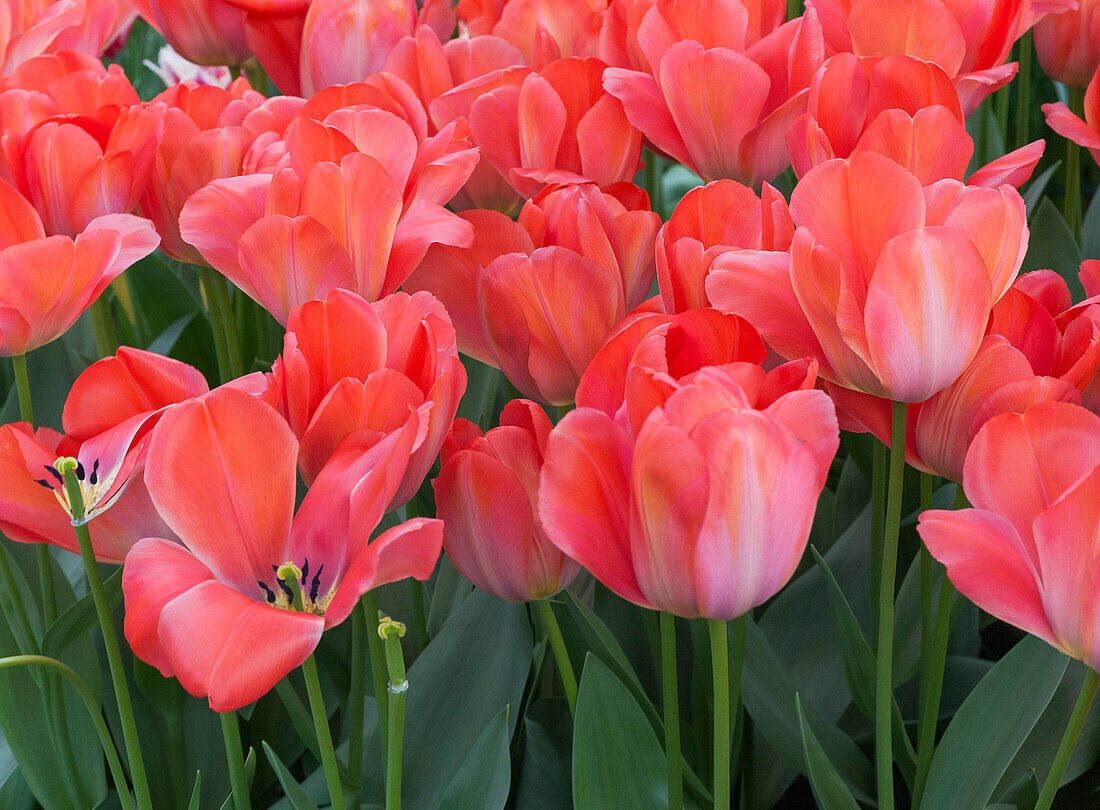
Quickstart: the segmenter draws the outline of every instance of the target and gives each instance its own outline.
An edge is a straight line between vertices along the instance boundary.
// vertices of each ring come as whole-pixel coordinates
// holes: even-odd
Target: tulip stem
[[[563,684],[571,716],[575,714],[578,686],[561,630],[548,599],[534,600],[534,604],[546,631]]]
[[[33,410],[27,365],[26,354],[11,356],[19,404],[20,419],[33,425],[34,421]]]
[[[1072,140],[1065,139],[1067,152],[1066,156],[1064,210],[1065,219],[1076,240],[1080,239],[1082,201],[1081,200],[1081,147]],[[1083,116],[1083,104],[1084,90],[1077,87],[1067,86],[1068,106],[1075,115]]]
[[[921,688],[921,705],[918,729],[918,753],[913,795],[913,807],[919,807],[930,768],[934,749],[935,734],[939,715],[939,711],[951,623],[951,608],[954,595],[954,586],[944,572],[941,581],[938,606],[934,625],[935,629],[931,653],[925,653],[931,662],[922,673]]]
[[[105,290],[90,307],[90,313],[96,345],[97,354],[102,358],[112,355],[118,350],[118,344],[114,326],[113,317],[111,313],[107,294]]]
[[[1029,29],[1019,40],[1018,63],[1018,71],[1015,83],[1017,95],[1016,102],[1015,148],[1020,148],[1028,143],[1031,108],[1031,76],[1034,50],[1032,33]]]
[[[713,792],[715,810],[729,810],[731,803],[731,776],[730,701],[729,652],[726,620],[708,619],[711,648],[714,702],[713,713],[714,785]]]
[[[69,459],[62,465],[64,486],[69,501],[80,552],[102,633],[121,721],[126,749],[138,807],[142,810],[150,810],[153,806],[131,701],[127,685],[119,644],[105,590],[93,551],[90,535],[84,516],[85,504],[75,473],[76,459]]]
[[[345,799],[322,691],[315,657],[312,653],[301,665],[320,752],[320,756],[327,783],[332,810],[346,810]],[[290,563],[285,563],[277,569],[277,577],[293,590],[293,606],[296,611],[304,611],[304,601],[301,588],[301,571]]]
[[[870,569],[870,594],[878,594],[881,575],[883,524],[886,496],[887,468],[887,446],[875,438],[873,445],[870,545],[869,565]],[[879,604],[872,598],[872,643],[877,646],[879,630]]]
[[[670,810],[683,810],[683,789],[677,672],[675,617],[671,614],[663,611],[659,613],[660,620],[663,702],[668,785],[668,801]]]
[[[222,733],[230,775],[233,803],[235,810],[248,810],[251,808],[248,783],[246,777],[241,740],[235,711],[220,713]]]
[[[379,621],[379,613],[376,599],[372,591],[362,597],[360,607],[363,611],[366,621],[367,639],[378,719],[378,729],[383,762],[387,760],[388,746],[389,709],[387,686],[387,670],[383,642],[378,633]]]
[[[124,810],[133,810],[134,806],[129,790],[122,764],[99,706],[98,700],[89,687],[77,673],[61,661],[41,655],[19,655],[0,658],[0,669],[14,668],[21,666],[43,666],[54,670],[69,680],[82,700],[95,727],[117,790],[119,800]]]
[[[386,662],[389,680],[387,688],[389,707],[389,737],[386,771],[386,810],[401,810],[402,763],[405,699],[409,684],[407,679],[400,640],[406,632],[406,625],[387,617],[379,622],[378,636],[384,640]]]
[[[1035,810],[1048,810],[1051,806],[1069,761],[1079,738],[1100,683],[1100,674],[1090,667],[1087,671],[1080,692],[1059,747],[1038,799],[1035,805]]]
[[[352,806],[359,807],[361,803],[364,720],[364,713],[366,686],[366,665],[367,649],[366,640],[367,624],[361,605],[351,612],[351,660],[350,685],[348,705],[349,719],[349,737],[347,765],[355,789]]]
[[[235,322],[235,318],[226,279],[219,274],[213,277],[212,287],[215,311],[224,333],[230,375],[232,380],[238,378],[244,373],[240,347]]]
[[[875,743],[879,804],[880,810],[894,810],[893,784],[892,713],[892,689],[894,599],[905,463],[905,449],[907,406],[905,402],[895,402],[893,406],[886,516],[883,542],[882,565],[878,596],[880,625],[877,644],[876,679]]]

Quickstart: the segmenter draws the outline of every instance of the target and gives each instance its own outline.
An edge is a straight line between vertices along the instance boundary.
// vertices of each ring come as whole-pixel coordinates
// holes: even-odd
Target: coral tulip
[[[483,434],[477,426],[463,419],[456,420],[442,449],[440,474],[433,483],[438,517],[444,521],[444,550],[460,572],[479,588],[507,601],[520,602],[550,597],[569,585],[580,568],[547,539],[538,517],[538,481],[552,424],[540,406],[527,400],[515,400],[504,406],[499,426]]]
[[[238,65],[251,55],[245,37],[245,26],[247,11],[226,0],[133,0],[142,18],[163,35],[175,51],[191,62],[202,65]]]
[[[1042,108],[1048,125],[1061,135],[1081,146],[1087,148],[1095,161],[1100,165],[1100,65],[1088,85],[1084,98],[1084,120],[1075,115],[1064,102],[1043,104]],[[1095,16],[1100,30],[1100,12]]]
[[[146,472],[150,496],[183,545],[152,536],[136,543],[127,556],[123,576],[126,636],[136,655],[197,696],[207,697],[213,711],[230,712],[259,698],[313,653],[323,630],[343,622],[365,592],[378,585],[409,576],[425,579],[431,574],[440,550],[442,529],[438,520],[417,519],[405,522],[368,541],[398,486],[418,428],[415,412],[403,428],[376,441],[351,436],[334,455],[295,514],[297,442],[283,419],[265,403],[238,391],[224,389],[169,410],[152,436]],[[304,600],[302,611],[293,610],[291,586],[277,572],[287,563],[294,565]]]
[[[694,337],[694,350],[683,351],[685,338],[674,338],[667,324],[641,343],[617,376],[626,381],[624,405],[613,415],[598,407],[580,407],[566,415],[549,437],[539,493],[539,513],[548,538],[611,589],[636,604],[686,617],[734,619],[772,596],[791,577],[804,550],[817,501],[840,439],[832,404],[823,392],[802,388],[813,383],[812,364],[801,363],[803,374],[780,373],[768,387],[761,367],[746,362],[697,367],[713,330],[752,331],[734,316],[688,314],[677,316],[676,326]]]
[[[973,508],[956,511],[932,510],[922,513],[917,530],[931,554],[945,565],[954,586],[983,610],[1045,640],[1054,647],[1094,668],[1100,667],[1100,654],[1094,624],[1098,609],[1096,539],[1100,523],[1100,417],[1074,405],[1044,401],[1021,414],[1003,414],[985,423],[966,456],[963,487]]]
[[[1100,65],[1100,3],[1095,0],[1079,0],[1068,5],[1067,10],[1047,15],[1036,24],[1034,30],[1034,45],[1044,72],[1054,80],[1078,87],[1085,87]]]
[[[443,306],[427,293],[395,293],[373,304],[346,290],[335,289],[322,302],[309,302],[290,312],[282,355],[274,362],[265,398],[284,415],[299,442],[299,468],[306,482],[312,482],[348,433],[369,430],[381,435],[404,425],[410,411],[420,414],[420,430],[392,506],[397,507],[414,495],[440,449],[466,387],[466,372],[458,356],[454,330]]]

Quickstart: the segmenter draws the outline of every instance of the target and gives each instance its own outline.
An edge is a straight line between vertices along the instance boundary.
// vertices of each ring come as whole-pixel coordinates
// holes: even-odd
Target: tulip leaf
[[[250,748],[244,763],[245,777],[246,784],[251,788],[256,769],[256,753],[254,748]],[[221,806],[220,810],[233,810],[234,806],[232,793],[229,794]]]
[[[1081,231],[1081,251],[1084,258],[1100,258],[1100,194],[1095,194],[1083,220]]]
[[[789,673],[760,627],[750,619],[747,623],[746,650],[742,679],[742,692],[745,707],[766,741],[790,767],[800,770],[804,768],[803,744],[795,703],[796,690]],[[804,707],[807,721],[825,752],[858,799],[871,802],[874,794],[874,773],[871,763],[855,743],[832,723],[820,716],[812,704],[806,703]]]
[[[487,810],[501,810],[507,801],[511,782],[511,769],[509,753],[509,707],[505,707],[486,727],[474,745],[466,759],[448,786],[438,806],[440,810],[465,810],[469,808],[483,808]]]
[[[868,719],[873,720],[875,715],[876,659],[845,597],[827,564],[815,548],[811,547],[812,554],[822,570],[829,589],[829,601],[843,643],[845,668],[849,689],[858,708]],[[908,786],[912,786],[916,769],[916,753],[909,737],[896,699],[892,699],[892,739],[897,765]],[[800,723],[804,722],[799,707]],[[819,746],[815,738],[814,744]]]
[[[1079,267],[1083,257],[1071,230],[1062,215],[1048,197],[1040,201],[1030,224],[1030,239],[1027,253],[1023,262],[1021,273],[1047,267],[1061,275],[1068,285],[1074,301],[1081,301],[1085,294],[1078,277]]]
[[[574,807],[578,810],[604,810],[611,807],[652,808],[668,806],[665,757],[656,735],[631,692],[615,674],[593,653],[586,657],[579,689],[574,730],[572,773]]]
[[[201,788],[202,784],[201,775],[201,771],[196,771],[195,776],[194,784],[190,800],[188,804],[188,810],[199,810],[201,803]]]
[[[1031,180],[1022,196],[1025,202],[1027,217],[1031,217],[1042,196],[1043,192],[1056,171],[1060,169],[1063,161],[1056,161],[1038,176]]]
[[[88,593],[61,614],[47,631],[42,643],[42,654],[51,657],[58,657],[77,639],[98,626],[98,619],[92,594]],[[109,608],[112,612],[122,603],[123,595],[121,582],[123,569],[119,567],[104,583]]]
[[[859,810],[859,805],[817,740],[805,719],[801,703],[800,696],[796,694],[795,700],[805,759],[806,773],[818,806],[823,810]]]
[[[294,778],[278,756],[266,741],[262,743],[265,754],[275,773],[277,779],[282,787],[287,798],[295,810],[318,810],[317,805],[311,800],[302,787]]]
[[[197,313],[191,312],[180,317],[159,334],[147,347],[148,351],[167,356],[175,346],[181,335]]]
[[[524,720],[525,733],[525,748],[516,799],[516,810],[555,810],[571,805],[571,777],[569,772],[568,741],[560,747],[543,726],[533,720],[529,712]]]
[[[1030,636],[1021,641],[985,675],[956,712],[934,754],[921,806],[929,810],[946,807],[985,807],[1009,765],[1051,700],[1070,660],[1041,639]]]

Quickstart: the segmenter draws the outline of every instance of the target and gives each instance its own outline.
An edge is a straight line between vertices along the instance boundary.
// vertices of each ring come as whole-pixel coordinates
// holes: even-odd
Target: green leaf
[[[1095,193],[1084,218],[1081,230],[1081,246],[1083,258],[1100,258],[1100,195]]]
[[[427,622],[429,637],[435,637],[453,612],[469,595],[474,587],[457,570],[446,555],[442,553],[435,576]]]
[[[42,642],[42,651],[44,655],[57,658],[76,640],[98,626],[98,619],[92,595],[89,593],[63,612],[48,630]],[[103,584],[106,592],[109,608],[112,612],[122,603],[123,595],[121,582],[123,569],[119,567]]]
[[[483,808],[487,810],[502,810],[507,800],[511,782],[511,770],[509,754],[509,707],[505,707],[486,727],[474,745],[466,759],[448,786],[439,805],[439,810],[466,810],[470,808]]]
[[[742,692],[745,707],[768,744],[793,768],[801,770],[804,762],[802,738],[795,705],[796,690],[789,674],[762,630],[750,619],[747,623],[746,650],[742,681]],[[859,799],[869,801],[874,794],[874,773],[871,763],[855,743],[834,724],[819,716],[815,706],[806,703],[807,719],[828,757]]]
[[[246,784],[251,788],[256,769],[256,753],[254,748],[250,748],[244,764],[245,776]],[[232,793],[230,793],[221,806],[220,810],[233,810],[234,806]]]
[[[823,810],[859,810],[859,806],[846,784],[828,758],[806,721],[801,703],[800,696],[796,694],[795,700],[805,759],[806,772],[815,798],[819,807]]]
[[[973,690],[954,716],[934,754],[921,806],[930,810],[947,807],[985,807],[989,802],[997,784],[1051,699],[1066,669],[1069,659],[1040,639],[1029,635],[995,665]]]
[[[1022,194],[1025,204],[1027,217],[1030,218],[1034,211],[1036,206],[1041,198],[1042,194],[1050,180],[1062,165],[1062,161],[1057,161],[1038,176],[1031,180],[1026,189]]]
[[[665,757],[657,737],[631,692],[598,657],[590,653],[586,658],[579,689],[574,728],[573,761],[573,799],[575,810],[605,810],[612,807],[635,808],[656,808],[668,805]]]
[[[317,806],[309,797],[270,746],[265,739],[262,744],[266,756],[274,771],[279,782],[292,806],[297,810],[318,810]]]
[[[167,356],[171,352],[182,333],[197,313],[191,312],[180,317],[170,325],[147,346],[148,351]]]
[[[812,554],[822,570],[829,588],[830,605],[842,639],[846,671],[849,689],[857,706],[869,720],[873,720],[875,715],[876,671],[876,657],[869,645],[841,589],[827,564],[815,548],[810,547]],[[906,730],[898,704],[895,698],[892,702],[892,737],[897,764],[907,784],[912,786],[916,768],[916,754]]]
[[[1078,278],[1079,266],[1083,257],[1071,230],[1058,210],[1049,198],[1044,198],[1039,204],[1030,224],[1030,238],[1028,250],[1021,269],[1021,273],[1043,268],[1052,269],[1064,278],[1069,286],[1074,301],[1081,301],[1085,294]]]
[[[196,771],[194,785],[188,806],[188,810],[199,810],[201,803],[201,787],[202,783],[201,776],[201,771]]]
[[[524,753],[516,800],[516,810],[558,810],[563,807],[569,807],[571,802],[571,780],[567,748],[562,752],[546,730],[528,714],[523,721],[526,732]]]

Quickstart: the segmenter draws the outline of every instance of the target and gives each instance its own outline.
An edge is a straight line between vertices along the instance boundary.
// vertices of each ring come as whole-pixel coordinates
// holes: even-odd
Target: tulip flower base
[[[514,810],[1091,807],[1100,788],[1097,727],[1100,488],[1100,3],[669,0],[386,0],[139,0],[10,3],[0,42],[0,352],[0,460],[0,762],[0,808],[19,810],[367,807]]]

